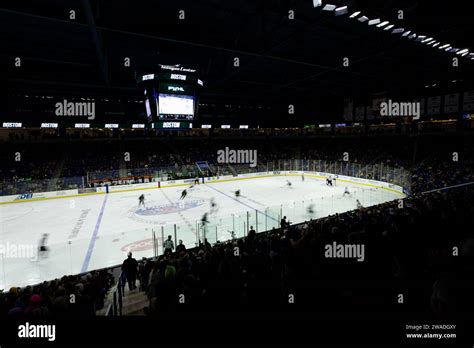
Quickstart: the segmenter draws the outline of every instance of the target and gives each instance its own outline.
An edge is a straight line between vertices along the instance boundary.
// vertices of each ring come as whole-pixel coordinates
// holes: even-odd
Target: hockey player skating
[[[49,247],[48,249],[47,244],[48,234],[46,233],[44,234],[43,234],[40,240],[38,250],[38,256],[43,257],[47,257],[49,253]]]
[[[201,222],[204,227],[209,221],[208,220],[208,213],[206,212],[201,219]]]
[[[301,178],[304,183],[305,176],[304,178],[304,174],[303,172]]]
[[[307,208],[308,215],[309,214],[311,215],[314,214],[314,204],[310,204]]]
[[[144,209],[145,207],[145,198],[144,194],[141,194],[138,199],[139,201],[139,209],[143,204]]]
[[[180,200],[184,199],[187,195],[187,190],[185,190],[187,189],[183,190],[181,195]]]
[[[350,196],[351,195],[348,189],[348,187],[345,187],[345,189],[343,195],[344,196],[349,195]]]
[[[327,177],[326,180],[326,185],[329,186],[333,186],[333,181],[332,177]]]
[[[240,196],[240,190],[236,190],[238,191],[234,191],[236,192],[234,193],[236,198],[239,198]]]
[[[359,200],[357,198],[356,200],[356,204],[358,209],[363,208],[363,207]]]
[[[291,182],[287,180],[286,183],[287,187],[291,188],[292,184]]]
[[[204,234],[205,234],[206,230],[206,227],[209,222],[208,219],[208,214],[207,212],[205,213],[204,214],[201,219],[201,225],[200,227]]]
[[[211,206],[211,210],[210,213],[213,214],[217,212],[218,208],[217,209],[217,204],[214,199],[215,198],[211,198],[210,202]]]

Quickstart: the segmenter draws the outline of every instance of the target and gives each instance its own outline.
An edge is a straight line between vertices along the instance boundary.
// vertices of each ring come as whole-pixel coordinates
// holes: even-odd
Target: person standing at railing
[[[142,291],[146,291],[148,287],[149,276],[150,272],[150,261],[149,261],[144,257],[143,256],[142,260],[139,265],[140,286],[140,287]]]
[[[130,251],[127,256],[129,256],[124,261],[122,265],[122,270],[129,285],[129,290],[131,291],[135,289],[136,289],[136,281],[138,270],[138,263],[136,259],[132,258],[132,254]]]
[[[184,245],[182,240],[179,240],[179,243],[176,248],[176,251],[179,255],[179,253],[187,251],[186,250],[186,249],[185,245]]]
[[[281,229],[285,229],[285,228],[289,227],[289,222],[287,220],[286,216],[285,216],[281,219],[280,224]]]

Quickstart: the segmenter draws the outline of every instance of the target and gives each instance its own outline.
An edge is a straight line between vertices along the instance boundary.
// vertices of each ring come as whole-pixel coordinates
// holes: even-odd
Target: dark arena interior
[[[465,1],[436,2],[425,0],[274,0],[74,1],[2,1],[0,8],[0,74],[0,111],[0,346],[53,345],[220,345],[347,345],[468,346],[474,345],[474,50],[474,18]]]

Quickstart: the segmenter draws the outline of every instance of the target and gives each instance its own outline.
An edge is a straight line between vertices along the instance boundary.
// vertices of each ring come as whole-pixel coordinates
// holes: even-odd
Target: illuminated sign
[[[22,123],[10,122],[4,122],[3,125],[4,128],[20,128],[22,127]]]
[[[151,80],[154,79],[154,74],[147,74],[149,75],[144,75],[142,78],[143,81],[147,80]]]
[[[331,126],[331,124],[321,124],[320,123],[319,128],[330,128]]]
[[[197,79],[197,83],[202,86],[203,86],[203,81],[199,79]]]
[[[180,80],[184,80],[182,81],[186,80],[186,76],[185,75],[175,74],[171,74],[170,77],[171,79]]]
[[[202,125],[201,128],[208,129],[212,128],[212,126],[210,125]]]
[[[163,122],[163,128],[180,128],[180,122]]]
[[[132,128],[136,129],[139,128],[145,128],[145,125],[143,124],[132,124]]]
[[[90,128],[90,124],[86,123],[76,123],[75,126],[75,128]]]
[[[117,128],[120,126],[117,124],[105,124],[105,128]]]
[[[193,73],[197,71],[194,69],[192,69],[181,67],[177,65],[165,65],[159,64],[161,68],[161,69],[166,70],[176,71],[185,72],[189,72]]]
[[[41,123],[41,128],[58,128],[58,123]]]
[[[225,129],[229,129],[230,127],[230,125],[221,125],[221,128]]]
[[[168,86],[168,90],[171,91],[175,91],[173,92],[179,91],[184,92],[184,88],[183,87],[175,86]]]
[[[247,129],[250,127],[247,125],[240,125],[239,128],[242,129]]]

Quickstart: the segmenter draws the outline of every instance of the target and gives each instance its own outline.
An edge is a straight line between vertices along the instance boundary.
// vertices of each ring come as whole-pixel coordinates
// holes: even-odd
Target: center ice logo
[[[178,203],[166,204],[148,207],[145,209],[136,210],[135,214],[142,216],[147,216],[164,215],[169,214],[176,213],[202,205],[204,202],[204,200],[190,200]]]

